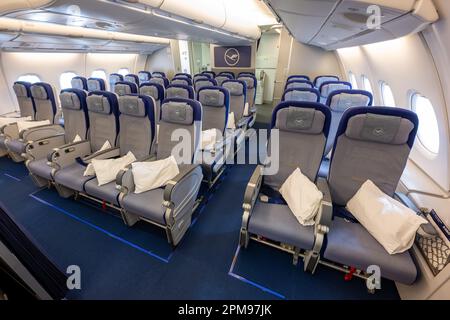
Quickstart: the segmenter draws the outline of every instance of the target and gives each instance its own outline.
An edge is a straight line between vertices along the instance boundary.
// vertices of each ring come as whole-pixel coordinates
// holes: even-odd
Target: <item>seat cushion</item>
[[[44,178],[48,180],[52,180],[52,167],[50,167],[47,163],[47,159],[45,158],[43,159],[36,160],[29,162],[28,167],[31,173],[39,177]]]
[[[25,150],[26,144],[22,141],[14,139],[15,140],[10,140],[6,143],[7,145],[8,150],[15,153],[20,155],[23,153],[25,153]]]
[[[336,217],[333,221],[327,236],[328,241],[324,253],[324,257],[329,260],[345,265],[355,267],[362,270],[366,270],[370,265],[376,265],[380,267],[382,277],[388,279],[410,285],[417,279],[417,269],[411,256],[408,251],[400,254],[389,255],[383,247],[365,230],[363,226],[357,223],[348,222],[341,218]]]
[[[87,176],[89,177],[82,176],[86,168],[82,165],[78,163],[73,164],[68,166],[56,172],[55,177],[55,181],[56,183],[76,191],[83,192],[84,190],[84,186],[86,182],[95,178],[94,176]]]
[[[84,186],[84,189],[87,194],[96,198],[100,200],[103,200],[118,206],[119,205],[118,201],[118,197],[120,193],[116,188],[116,182],[114,181],[101,186],[99,186],[97,178],[87,181]]]
[[[164,190],[162,187],[157,189],[151,190],[140,194],[130,193],[124,197],[121,203],[122,207],[129,212],[156,222],[165,225],[165,221],[164,217],[165,209],[162,204],[163,204],[163,200]]]
[[[297,220],[287,205],[264,203],[257,200],[254,209],[250,218],[248,229],[250,233],[256,234],[272,240],[292,245],[307,250],[312,249],[314,242],[314,226],[302,226]]]

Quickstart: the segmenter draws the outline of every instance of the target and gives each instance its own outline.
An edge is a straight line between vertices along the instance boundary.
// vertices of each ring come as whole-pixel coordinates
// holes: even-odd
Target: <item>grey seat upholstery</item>
[[[303,80],[310,81],[310,77],[306,75],[292,75],[287,78],[287,82],[291,81],[292,80]]]
[[[351,83],[342,81],[325,81],[327,82],[323,82],[319,88],[320,93],[324,103],[326,103],[326,101],[328,97],[332,92],[340,90],[349,90],[353,89]]]
[[[326,147],[325,154],[328,154],[332,149],[336,135],[337,129],[344,112],[350,108],[355,107],[361,107],[372,106],[373,101],[373,97],[371,93],[367,91],[357,90],[338,90],[330,93],[327,99],[326,105],[329,106],[332,113],[332,119],[330,128],[330,132]]]
[[[195,74],[192,79],[193,84],[196,84],[194,83],[198,80],[208,80],[209,78],[208,76],[201,74]]]
[[[248,123],[250,119],[244,116],[245,106],[247,99],[247,95],[246,82],[239,80],[226,80],[221,86],[225,88],[230,92],[230,106],[229,111],[233,113],[235,118],[235,122],[237,127],[245,127]]]
[[[152,77],[152,76],[151,72],[147,71],[139,71],[138,73],[139,83],[142,84],[148,82]]]
[[[114,93],[115,93],[120,96],[125,95],[133,94],[137,94],[138,92],[138,87],[134,82],[122,81],[118,81],[120,82],[116,82],[114,86]]]
[[[71,83],[71,87],[74,89],[84,90],[87,91],[88,89],[87,83],[87,79],[84,77],[78,76],[76,76],[72,78]]]
[[[203,71],[201,74],[208,76],[210,79],[214,79],[216,75],[216,73],[212,71]]]
[[[232,80],[235,79],[231,76],[226,74],[221,74],[223,75],[219,75],[215,77],[215,79],[217,83],[217,85],[222,86],[223,82],[228,80]]]
[[[110,91],[113,92],[114,92],[114,87],[117,82],[125,80],[123,79],[123,75],[116,73],[111,73],[109,77]]]
[[[257,108],[256,108],[255,104],[257,85],[257,80],[255,76],[248,75],[244,75],[237,78],[237,80],[240,80],[246,82],[247,91],[248,113],[249,118],[250,116],[249,127],[252,127],[256,119]]]
[[[202,105],[203,110],[202,125],[202,130],[209,130],[213,129],[217,131],[217,137],[223,137],[224,135],[227,123],[229,112],[229,91],[224,88],[216,86],[217,87],[203,87],[198,93],[198,100]],[[212,147],[208,150],[203,150],[203,160],[202,165],[204,169],[204,174],[211,183],[214,176],[225,164],[225,147],[223,138],[218,143],[217,147]]]
[[[307,80],[291,79],[293,80],[290,80],[286,83],[285,90],[292,88],[300,88],[313,89],[314,87],[313,83]]]
[[[184,156],[189,159],[189,163],[179,163],[180,174],[164,188],[160,188],[134,195],[134,184],[132,170],[127,170],[119,177],[123,192],[119,199],[122,209],[122,217],[130,227],[139,220],[145,220],[165,228],[169,242],[173,245],[177,245],[191,224],[191,218],[203,176],[200,165],[195,165],[200,149],[200,136],[202,128],[202,108],[199,102],[186,99],[165,99],[161,108],[161,114],[159,136],[155,160],[164,159],[172,155],[173,149],[179,142],[171,140],[174,130],[185,129],[193,139],[190,140],[190,153]]]
[[[119,156],[123,156],[131,151],[139,162],[150,157],[152,153],[153,147],[156,140],[156,120],[155,116],[156,110],[156,104],[152,97],[145,95],[125,95],[119,97],[118,101],[120,114],[119,119],[120,124],[119,147]],[[119,190],[117,190],[115,181],[99,187],[96,177],[86,182],[84,189],[88,195],[118,206],[118,202]]]
[[[53,180],[54,169],[48,163],[48,156],[52,151],[53,148],[58,147],[73,142],[77,135],[82,139],[86,139],[88,134],[89,124],[87,105],[86,101],[87,95],[86,91],[77,89],[66,89],[61,91],[60,97],[61,105],[65,119],[64,133],[56,136],[50,137],[46,135],[41,139],[37,139],[29,144],[26,149],[27,154],[29,159],[26,164],[31,176],[36,184],[42,186]]]
[[[13,86],[13,89],[17,99],[19,107],[21,117],[26,117],[30,116],[34,120],[35,114],[35,106],[31,91],[31,83],[20,81],[16,81]]]
[[[186,73],[176,73],[174,77],[175,78],[187,78],[191,80],[192,82],[192,76],[190,74]]]
[[[104,80],[100,78],[96,78],[90,77],[92,78],[88,78],[87,82],[88,90],[89,92],[100,91],[105,91],[106,89],[105,80]]]
[[[166,88],[166,98],[176,98],[191,99],[195,99],[195,94],[194,90],[192,86],[173,84],[172,84]]]
[[[55,173],[54,178],[57,189],[61,196],[67,197],[73,194],[73,192],[84,192],[84,183],[94,178],[91,176],[83,176],[88,160],[93,155],[98,154],[98,152],[107,140],[113,148],[117,146],[120,126],[119,121],[118,98],[116,94],[104,91],[95,91],[90,93],[87,99],[87,106],[90,124],[88,141],[70,144],[59,149],[54,152],[51,159],[54,167],[60,169]],[[101,152],[102,156],[109,153]]]
[[[153,98],[155,103],[155,111],[156,109],[155,118],[157,123],[159,122],[160,114],[160,110],[162,101],[165,99],[165,90],[163,86],[155,83],[147,83],[149,82],[142,84],[139,89],[139,94],[149,96]]]
[[[152,77],[149,82],[151,83],[155,83],[161,85],[166,89],[169,84],[169,82],[167,78],[163,77]]]
[[[281,102],[288,101],[295,101],[316,102],[320,102],[320,94],[318,90],[317,89],[309,88],[297,87],[293,87],[288,89],[284,92]]]
[[[320,87],[324,82],[331,81],[338,81],[340,80],[338,76],[330,75],[323,75],[316,77],[313,83],[314,83],[314,86],[318,89],[320,89]]]
[[[223,71],[221,72],[216,76],[223,76],[223,75],[231,77],[231,79],[235,79],[235,74],[233,72],[227,71]]]
[[[315,243],[315,226],[302,226],[292,213],[279,192],[286,179],[298,168],[313,182],[316,182],[320,165],[325,147],[331,119],[331,114],[328,108],[320,103],[310,102],[287,101],[279,104],[274,110],[272,115],[271,128],[279,130],[279,150],[279,169],[275,174],[262,176],[259,166],[255,172],[260,178],[250,181],[246,192],[244,208],[250,206],[248,210],[244,213],[241,231],[241,245],[247,246],[250,235],[257,235],[278,243],[294,246],[298,250],[312,250]],[[267,149],[271,156],[271,144],[278,142],[273,140],[273,133],[271,133]],[[252,204],[250,199],[254,199]],[[320,251],[320,247],[315,249]]]
[[[199,78],[201,79],[194,80],[194,88],[196,93],[198,93],[201,88],[209,86],[217,86],[217,82],[213,79],[210,79],[204,76],[203,77],[205,78]]]
[[[161,77],[166,78],[166,76],[165,72],[156,71],[152,73],[152,76],[155,77]]]
[[[139,77],[137,75],[133,74],[128,74],[124,76],[124,81],[129,82],[136,84],[136,86],[138,86],[139,88],[140,82]]]
[[[329,181],[330,190],[334,206],[343,208],[359,189],[364,182],[370,179],[386,194],[393,197],[414,143],[418,126],[418,119],[416,114],[410,111],[397,108],[375,107],[356,107],[345,111],[337,132],[330,166]],[[380,265],[382,276],[391,280],[409,284],[413,283],[418,273],[410,253],[406,252],[400,255],[389,255],[379,244],[363,227],[356,223],[347,223],[341,215],[343,211],[336,211],[333,222],[330,228],[327,245],[324,252],[324,258],[349,266],[355,266],[364,270],[370,265]],[[355,218],[349,215],[345,218]]]
[[[191,86],[191,88],[193,84],[191,79],[186,77],[176,77],[172,79],[171,84],[172,85],[180,85]]]

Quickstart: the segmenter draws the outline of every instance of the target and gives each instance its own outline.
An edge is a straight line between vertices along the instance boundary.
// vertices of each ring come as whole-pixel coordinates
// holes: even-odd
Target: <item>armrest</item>
[[[51,124],[49,125],[45,125],[34,127],[21,131],[19,135],[22,140],[26,141],[32,141],[46,137],[59,134],[64,133],[64,129],[59,125],[55,125]]]
[[[174,220],[177,218],[177,214],[182,211],[185,206],[190,203],[195,193],[197,193],[203,178],[202,170],[200,165],[196,164],[192,165],[183,165],[179,166],[180,171],[178,175],[167,183],[165,188],[163,205],[170,210],[166,210],[166,220],[169,225],[173,224]]]
[[[326,227],[327,229],[331,226],[333,215],[333,208],[331,196],[328,183],[326,179],[322,178],[318,178],[316,184],[319,190],[323,193],[323,197],[321,205],[318,215],[316,217],[316,226],[321,227]],[[326,234],[329,230],[324,230]]]
[[[93,159],[101,160],[106,159],[114,158],[120,156],[120,148],[116,147],[118,148],[111,148],[106,150],[98,151],[92,154],[85,157],[81,157],[81,160],[86,164],[90,163]]]
[[[91,153],[91,146],[89,141],[86,140],[68,144],[63,146],[53,149],[53,151],[48,157],[49,162],[51,162],[54,168],[62,168],[71,164],[75,163],[77,158],[81,158],[85,157]]]
[[[45,137],[41,139],[33,141],[27,144],[26,149],[27,158],[30,160],[34,160],[43,159],[47,157],[51,153],[53,149],[63,145],[65,141],[65,137],[64,132],[60,134],[48,137]]]
[[[256,201],[258,197],[259,193],[263,180],[263,172],[264,168],[262,165],[258,165],[252,175],[249,182],[248,182],[244,196],[243,208],[244,210],[242,225],[242,228],[247,229],[249,219],[253,210]]]

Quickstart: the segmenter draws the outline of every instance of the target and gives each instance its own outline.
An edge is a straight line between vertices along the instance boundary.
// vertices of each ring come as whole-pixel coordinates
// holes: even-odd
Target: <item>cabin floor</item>
[[[254,169],[255,165],[235,165],[230,167],[217,189],[197,215],[190,229],[178,247],[173,250],[167,242],[164,230],[141,222],[131,228],[124,225],[119,215],[87,202],[61,198],[54,189],[39,189],[32,182],[24,165],[13,163],[9,158],[0,158],[0,201],[24,229],[62,270],[73,264],[81,267],[81,289],[69,291],[67,299],[271,299],[399,299],[395,284],[387,280],[382,280],[382,289],[374,294],[368,294],[364,280],[356,279],[345,282],[343,273],[319,265],[314,275],[303,272],[303,266],[300,261],[297,267],[292,264],[292,256],[281,251],[253,242],[245,249],[237,250],[242,213],[242,200],[246,185]],[[272,105],[262,105],[260,109],[255,128],[267,128]]]

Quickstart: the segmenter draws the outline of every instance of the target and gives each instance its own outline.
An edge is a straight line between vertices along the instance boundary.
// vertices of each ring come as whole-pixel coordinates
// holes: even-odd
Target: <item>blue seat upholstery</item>
[[[416,114],[408,110],[396,108],[378,107],[355,107],[347,110],[344,114],[337,130],[328,178],[333,206],[344,207],[365,181],[371,180],[387,195],[393,197],[416,137],[418,126],[418,119]],[[382,276],[388,279],[406,284],[410,284],[415,281],[417,274],[417,269],[409,252],[405,252],[401,254],[389,255],[384,249],[368,232],[365,228],[355,221],[347,222],[340,216],[354,217],[342,210],[334,210],[334,219],[330,227],[327,244],[323,255],[325,259],[345,265],[352,266],[365,270],[369,265],[380,265]]]
[[[320,94],[317,89],[313,88],[292,87],[292,88],[286,90],[283,95],[281,100],[282,102],[287,101],[294,101],[315,102],[320,102]]]
[[[88,90],[87,81],[86,77],[76,76],[72,78],[71,83],[72,88],[82,90]]]
[[[152,77],[152,76],[151,72],[147,71],[139,71],[138,73],[139,83],[141,84],[149,81]]]
[[[332,81],[338,81],[340,80],[338,76],[332,75],[323,75],[316,77],[313,82],[315,87],[318,89],[319,89],[323,82]]]
[[[222,71],[224,72],[220,72],[217,76],[226,75],[224,76],[229,76],[233,79],[235,79],[235,74],[232,72],[226,71]]]
[[[88,90],[89,92],[98,91],[105,91],[106,89],[105,80],[100,78],[96,78],[90,77],[87,81]]]
[[[285,90],[292,88],[306,88],[313,89],[314,87],[313,83],[308,80],[300,79],[290,79],[292,80],[288,80],[285,86]]]
[[[319,88],[319,91],[321,95],[322,101],[324,103],[326,103],[328,97],[332,92],[340,90],[349,90],[353,89],[351,83],[343,81],[324,81]]]
[[[192,86],[193,84],[191,79],[186,77],[174,77],[171,81],[171,85],[179,85]]]
[[[114,87],[117,82],[122,81],[124,80],[123,75],[116,73],[111,73],[109,77],[110,91],[113,92],[114,92]]]
[[[287,78],[287,82],[289,82],[291,80],[303,80],[310,81],[310,77],[306,75],[292,75]]]
[[[127,81],[120,81],[115,83],[113,92],[120,96],[128,94],[137,94],[138,90],[138,85],[137,87],[136,83]]]
[[[166,74],[163,72],[158,71],[154,71],[152,74],[153,77],[159,77],[166,78]]]
[[[216,75],[216,73],[212,71],[203,71],[201,74],[208,76],[210,79],[214,79]]]
[[[192,75],[191,75],[187,73],[176,73],[174,77],[175,78],[188,78],[192,80]]]
[[[124,81],[129,82],[131,82],[135,84],[139,87],[140,83],[140,80],[138,76],[134,74],[128,74],[124,76]]]
[[[255,73],[253,72],[241,72],[238,74],[238,78],[242,76],[255,76]]]

